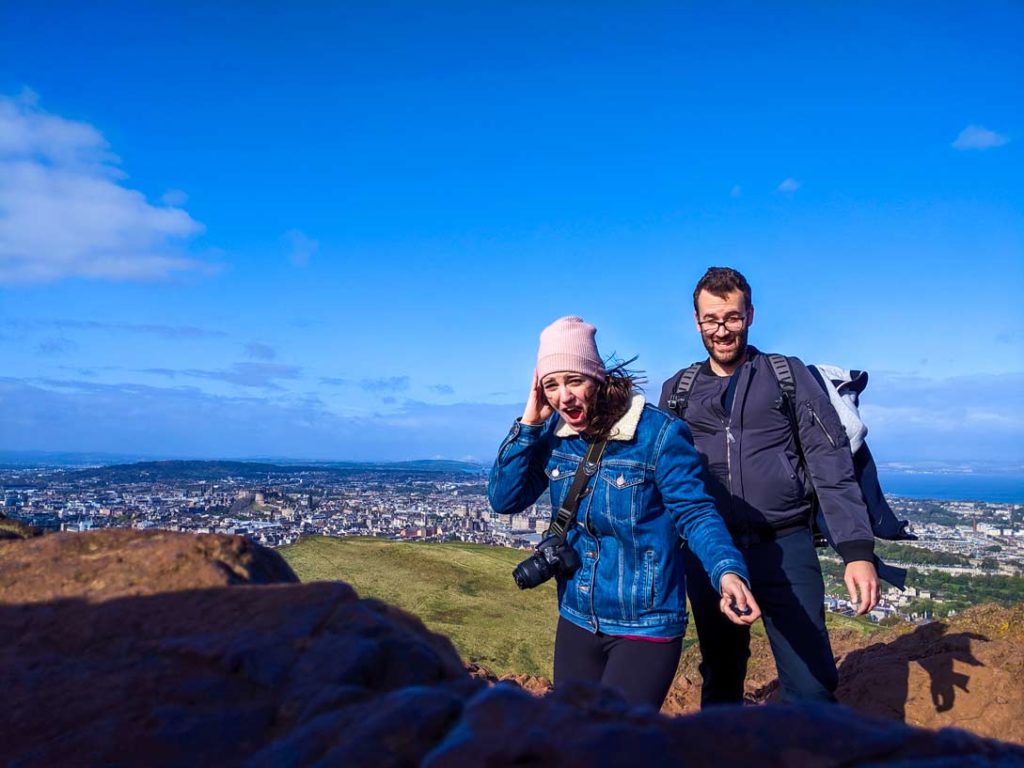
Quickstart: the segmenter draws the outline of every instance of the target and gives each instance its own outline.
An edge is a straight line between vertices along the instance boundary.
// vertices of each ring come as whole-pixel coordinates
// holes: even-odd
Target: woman
[[[542,580],[552,570],[558,580],[559,617],[554,656],[555,685],[574,679],[595,681],[617,690],[631,703],[660,708],[677,668],[687,617],[681,537],[704,565],[722,595],[721,609],[735,624],[750,625],[761,613],[747,586],[747,568],[701,482],[701,465],[685,423],[647,404],[622,364],[607,371],[595,345],[595,328],[577,317],[564,317],[541,332],[537,366],[524,412],[502,444],[487,487],[491,507],[498,513],[515,514],[534,504],[548,487],[554,513],[563,505],[578,468],[592,445],[607,442],[564,540],[572,552],[549,569],[541,562]]]

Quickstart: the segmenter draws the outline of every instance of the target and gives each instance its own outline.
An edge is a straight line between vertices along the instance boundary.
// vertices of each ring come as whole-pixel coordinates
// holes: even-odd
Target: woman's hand
[[[754,598],[744,581],[737,574],[729,572],[722,576],[720,584],[721,597],[720,609],[725,616],[735,624],[742,626],[748,626],[754,623],[761,615],[761,611]]]
[[[542,388],[535,369],[533,376],[531,388],[521,421],[523,424],[534,425],[543,424],[552,415],[553,411]]]

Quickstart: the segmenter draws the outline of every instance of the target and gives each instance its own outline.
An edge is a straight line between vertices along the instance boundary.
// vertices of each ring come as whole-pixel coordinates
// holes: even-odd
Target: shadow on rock
[[[408,754],[423,753],[458,717],[463,699],[482,685],[468,678],[448,638],[428,632],[418,620],[379,601],[358,599],[351,587],[336,582],[305,585],[241,586],[121,598],[95,603],[77,599],[18,605],[0,605],[0,637],[10,639],[0,647],[0,704],[5,714],[5,734],[0,746],[0,763],[19,765],[111,765],[166,766],[198,764],[236,765],[265,753],[258,763],[306,765],[338,750],[339,742]]]
[[[1024,629],[1021,625],[1021,606],[1009,609],[981,605],[948,622],[934,622],[887,641],[847,652],[840,666],[839,699],[860,711],[931,728],[950,726],[966,727],[974,732],[1024,743],[1024,691],[1020,683],[1024,668]]]
[[[840,669],[841,691],[844,701],[850,702],[852,697],[853,680],[866,674],[875,679],[869,697],[856,697],[855,706],[861,710],[905,721],[909,690],[911,665],[916,664],[928,674],[930,699],[936,712],[946,712],[953,709],[956,698],[956,688],[968,693],[969,675],[955,670],[955,665],[983,666],[972,651],[972,642],[988,642],[988,637],[979,634],[964,632],[948,634],[948,625],[938,621],[919,627],[913,631],[887,643],[878,643],[848,653]]]

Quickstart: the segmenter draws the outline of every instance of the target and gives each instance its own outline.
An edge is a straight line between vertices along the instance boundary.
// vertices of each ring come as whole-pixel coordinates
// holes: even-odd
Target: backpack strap
[[[780,399],[777,403],[777,407],[787,409],[795,433],[796,419],[795,409],[796,405],[796,388],[791,365],[789,360],[786,356],[778,354],[766,354],[780,389]]]
[[[817,524],[817,518],[820,507],[806,460],[800,437],[796,408],[796,387],[790,360],[786,356],[778,354],[766,354],[778,384],[780,393],[776,406],[785,412],[790,423],[791,432],[796,446],[799,461],[804,471],[805,477],[811,488],[812,500],[811,528],[815,546],[824,547],[829,543]]]
[[[775,405],[780,410],[784,411],[789,421],[792,435],[795,442],[800,463],[804,468],[808,478],[806,463],[800,438],[798,420],[796,409],[796,386],[790,361],[786,356],[778,354],[766,354],[779,387],[780,393]]]
[[[698,362],[680,371],[673,390],[667,401],[667,408],[680,418],[684,418],[685,413],[688,403],[689,395],[697,376],[703,364]]]

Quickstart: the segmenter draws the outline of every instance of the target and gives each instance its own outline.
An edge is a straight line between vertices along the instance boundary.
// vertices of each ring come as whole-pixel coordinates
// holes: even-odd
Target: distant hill
[[[43,467],[80,467],[132,462],[146,459],[150,457],[139,455],[90,452],[28,451],[0,451],[0,469],[17,469]]]
[[[396,542],[376,539],[310,537],[278,550],[303,581],[342,580],[352,585],[361,596],[379,598],[417,615],[430,629],[448,635],[466,662],[483,665],[499,675],[520,674],[551,676],[557,609],[553,580],[533,590],[518,590],[510,572],[529,552],[474,544],[452,543]],[[828,614],[828,627],[858,635],[871,635],[878,628],[869,622]],[[754,626],[754,635],[763,636],[763,624]],[[686,637],[686,646],[696,643],[692,631]]]
[[[483,467],[472,463],[448,460],[424,460],[376,463],[348,462],[313,463],[276,463],[216,460],[164,460],[118,464],[80,469],[69,472],[68,476],[77,480],[93,480],[100,482],[166,481],[187,480],[222,480],[230,478],[250,480],[258,480],[277,475],[311,474],[319,478],[332,477],[350,477],[363,473],[393,472],[406,475],[481,474]]]

